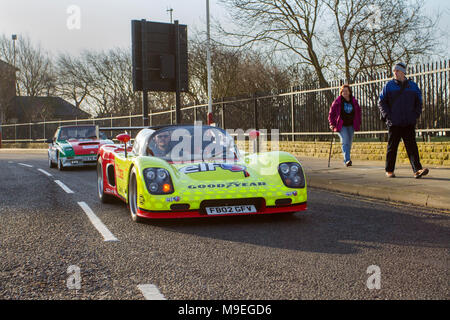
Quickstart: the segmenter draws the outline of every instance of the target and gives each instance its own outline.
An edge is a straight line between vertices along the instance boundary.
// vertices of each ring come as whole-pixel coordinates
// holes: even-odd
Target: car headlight
[[[145,175],[145,179],[146,178],[151,181],[152,179],[153,181],[156,177],[156,173],[152,170],[147,170]]]
[[[169,172],[165,169],[161,168],[147,168],[143,170],[143,174],[147,189],[151,194],[157,195],[170,194],[174,192],[173,184],[172,183]]]
[[[158,169],[157,171],[157,175],[158,179],[163,180],[165,180],[166,179],[168,174],[166,170],[164,169]]]
[[[287,187],[292,188],[305,188],[305,181],[303,171],[301,165],[297,163],[293,162],[287,162],[279,165],[278,171],[283,182]]]
[[[282,174],[286,175],[289,174],[290,167],[289,166],[287,163],[282,163],[284,164],[280,164],[279,168]]]

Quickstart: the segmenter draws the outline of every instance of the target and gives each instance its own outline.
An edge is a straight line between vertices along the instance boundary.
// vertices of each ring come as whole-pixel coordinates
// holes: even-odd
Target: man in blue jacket
[[[419,154],[415,136],[415,125],[422,112],[422,94],[416,83],[411,80],[406,78],[406,65],[400,62],[393,67],[394,79],[390,81],[385,85],[379,98],[379,107],[381,114],[381,118],[385,121],[388,128],[388,142],[385,168],[387,177],[394,178],[395,176],[394,172],[399,142],[403,139],[407,153],[409,159],[416,179],[428,174],[429,169],[423,168],[420,162]]]

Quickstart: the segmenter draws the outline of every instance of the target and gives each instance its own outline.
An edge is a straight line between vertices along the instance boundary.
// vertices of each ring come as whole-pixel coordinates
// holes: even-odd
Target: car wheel
[[[104,184],[102,162],[101,164],[100,158],[97,164],[97,186],[98,196],[102,203],[109,203],[113,198],[113,196],[104,193]]]
[[[130,175],[128,190],[128,198],[131,217],[133,221],[138,222],[143,222],[143,219],[137,215],[138,206],[137,205],[137,187],[136,170],[134,166],[133,168]]]
[[[59,156],[58,154],[57,159],[57,166],[58,170],[63,171],[64,169],[64,167],[62,161]]]
[[[52,161],[49,153],[48,156],[48,162],[49,168],[54,168],[55,166],[55,165]]]

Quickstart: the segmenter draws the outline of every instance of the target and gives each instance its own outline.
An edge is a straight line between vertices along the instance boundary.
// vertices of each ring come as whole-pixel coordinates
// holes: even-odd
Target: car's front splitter
[[[253,213],[238,213],[228,214],[214,215],[210,215],[203,213],[199,210],[175,211],[152,211],[139,208],[138,207],[137,214],[139,217],[153,219],[161,219],[184,218],[203,218],[210,217],[227,216],[250,215],[274,214],[281,213],[288,213],[301,211],[305,211],[307,208],[307,202],[297,204],[282,206],[269,206],[262,208],[257,212]]]

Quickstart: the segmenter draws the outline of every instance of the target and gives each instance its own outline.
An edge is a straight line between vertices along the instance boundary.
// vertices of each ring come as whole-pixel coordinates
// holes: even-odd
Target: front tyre
[[[103,169],[101,159],[100,157],[97,163],[97,193],[99,198],[102,203],[109,203],[114,198],[110,195],[104,193],[104,180]]]
[[[48,162],[49,168],[54,168],[55,166],[56,165],[52,162],[51,157],[49,152],[48,157]]]
[[[61,171],[65,170],[64,166],[63,165],[62,160],[59,155],[58,153],[57,160],[57,167],[59,171]]]
[[[128,191],[128,199],[131,217],[133,221],[138,222],[138,223],[143,222],[143,219],[137,215],[138,208],[137,201],[137,176],[135,167],[133,167],[131,171],[129,182]]]

